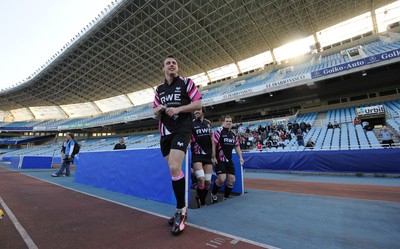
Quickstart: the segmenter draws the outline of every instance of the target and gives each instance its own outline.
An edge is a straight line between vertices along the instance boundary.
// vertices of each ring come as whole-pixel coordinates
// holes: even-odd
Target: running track
[[[165,216],[152,213],[147,213],[140,210],[111,202],[48,183],[4,168],[0,168],[0,196],[21,224],[34,243],[39,248],[192,248],[274,248],[265,244],[244,239],[241,237],[202,228],[201,226],[190,224],[192,213],[195,219],[201,216],[200,212],[190,211],[188,225],[183,234],[176,236],[172,235]],[[330,196],[344,198],[366,200],[381,200],[395,203],[400,201],[400,186],[375,186],[359,184],[335,184],[259,179],[245,179],[245,186],[249,189],[302,194],[314,196]],[[7,215],[0,223],[0,248],[28,248],[16,229]],[[249,233],[257,234],[261,231],[251,231],[251,224],[243,224]],[[385,244],[387,248],[396,248],[398,243],[392,241]],[[222,203],[206,209],[216,208],[215,212],[222,208],[226,210]],[[351,243],[339,248],[361,248],[356,246],[352,247]],[[285,240],[296,239],[283,234]],[[265,237],[274,232],[268,228]],[[232,200],[230,204],[234,208],[237,203]],[[281,245],[278,238],[274,245]],[[396,225],[394,233],[400,231]],[[291,246],[282,246],[282,248],[294,248]],[[308,248],[308,246],[298,246],[302,248]],[[370,248],[374,248],[373,242]]]
[[[47,248],[51,249],[58,248],[144,248],[206,248],[262,248],[262,247],[244,242],[232,237],[223,236],[188,225],[183,233],[178,236],[172,235],[170,227],[165,218],[160,217],[83,194],[20,174],[8,172],[6,169],[0,168],[0,195],[4,201],[20,222],[38,248]],[[3,218],[2,222],[0,248],[28,248],[9,220]]]

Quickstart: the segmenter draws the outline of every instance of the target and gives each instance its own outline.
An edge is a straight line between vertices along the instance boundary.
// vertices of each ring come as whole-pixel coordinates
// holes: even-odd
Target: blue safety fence
[[[91,186],[105,189],[130,195],[142,198],[149,199],[175,205],[176,203],[175,197],[173,192],[170,174],[168,166],[159,149],[141,149],[139,150],[124,150],[96,152],[82,152],[79,156],[79,164],[76,169],[75,178],[75,182]],[[234,187],[233,193],[243,193],[241,167],[237,167],[236,177],[237,181]],[[234,161],[236,165],[240,165],[235,154]],[[182,168],[185,171],[185,159]],[[191,165],[189,160],[189,170]]]
[[[52,157],[50,156],[23,156],[22,160],[21,169],[47,169],[52,168]]]
[[[14,168],[19,169],[17,168],[26,169],[47,169],[52,167],[52,159],[54,159],[50,156],[14,156],[6,159],[11,161],[11,167]],[[4,159],[3,157],[3,161],[5,161]]]
[[[256,153],[244,153],[245,169],[275,170],[284,171],[298,171],[321,172],[354,172],[377,173],[400,173],[400,165],[399,161],[400,155],[400,149],[394,148],[390,149],[349,150],[343,151],[312,151],[292,152]]]

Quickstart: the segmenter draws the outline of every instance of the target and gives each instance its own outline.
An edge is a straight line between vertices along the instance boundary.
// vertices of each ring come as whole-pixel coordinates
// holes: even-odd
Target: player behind
[[[218,201],[217,197],[217,193],[219,189],[224,183],[227,178],[227,181],[225,186],[224,199],[228,198],[233,188],[235,180],[235,167],[232,160],[232,150],[234,149],[239,157],[241,166],[244,162],[240,148],[240,145],[234,133],[231,129],[232,125],[232,118],[229,116],[225,116],[222,126],[217,129],[214,133],[214,138],[212,160],[215,166],[215,171],[217,175],[217,178],[214,183],[212,191],[211,198],[212,203],[216,203]]]
[[[172,184],[177,204],[175,214],[168,222],[173,226],[172,233],[177,234],[184,230],[187,213],[185,199],[185,179],[181,167],[191,135],[191,124],[192,120],[191,113],[195,110],[200,109],[202,105],[201,99],[201,95],[196,86],[192,80],[178,75],[178,64],[174,56],[169,56],[165,57],[162,67],[165,78],[164,82],[157,87],[153,104],[153,113],[160,118],[159,123],[159,128],[161,137],[160,142],[161,151],[167,162],[169,167],[172,180]]]
[[[205,200],[209,190],[211,181],[212,173],[212,163],[211,159],[213,138],[212,133],[212,126],[210,121],[204,118],[205,112],[206,112],[204,106],[202,108],[194,111],[195,118],[192,122],[192,132],[191,143],[192,161],[193,169],[198,180],[197,185],[197,192],[200,203],[203,207],[206,203]]]

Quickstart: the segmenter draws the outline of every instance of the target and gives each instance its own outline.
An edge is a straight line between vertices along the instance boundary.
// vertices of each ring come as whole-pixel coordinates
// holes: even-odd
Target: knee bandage
[[[197,178],[199,178],[203,177],[204,179],[205,173],[204,175],[204,170],[203,169],[195,171],[195,174]]]
[[[207,181],[211,181],[212,177],[212,174],[205,174],[205,180]]]

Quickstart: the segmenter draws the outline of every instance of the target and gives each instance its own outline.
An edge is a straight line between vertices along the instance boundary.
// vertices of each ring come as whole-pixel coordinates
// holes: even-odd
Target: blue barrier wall
[[[24,156],[23,159],[21,167],[23,169],[43,169],[52,168],[52,157],[50,156]]]
[[[394,148],[390,149],[349,150],[343,151],[314,151],[292,152],[254,153],[244,153],[243,155],[245,162],[245,169],[253,169],[299,171],[322,172],[355,172],[378,173],[400,173],[400,149]]]
[[[3,158],[2,156],[2,161],[5,162],[12,162],[13,157],[4,156]]]
[[[173,191],[169,169],[164,158],[163,158],[159,149],[146,149],[141,150],[124,150],[114,151],[92,152],[84,152],[80,153],[80,162],[76,169],[75,178],[75,182],[131,195],[139,197],[163,202],[175,205],[176,203]]]
[[[77,165],[75,176],[75,182],[91,186],[105,189],[139,197],[153,200],[175,205],[176,203],[175,197],[173,192],[170,174],[168,166],[159,149],[144,149],[140,150],[124,150],[96,152],[82,152],[79,156],[79,165]],[[242,193],[243,189],[241,184],[242,180],[241,168],[237,166],[237,181],[234,188],[234,193]],[[235,155],[235,165],[240,165]]]

